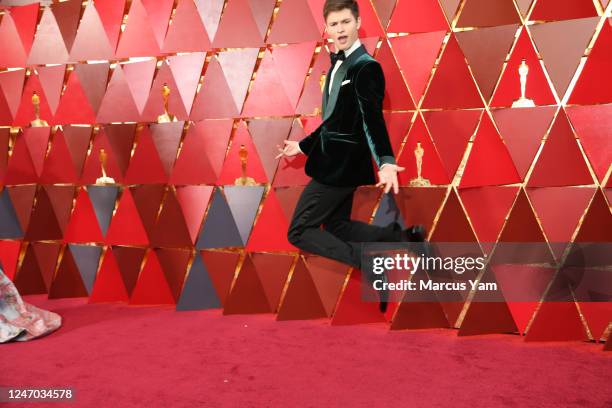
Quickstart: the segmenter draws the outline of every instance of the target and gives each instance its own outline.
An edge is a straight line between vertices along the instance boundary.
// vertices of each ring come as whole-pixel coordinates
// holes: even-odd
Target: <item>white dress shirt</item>
[[[328,96],[331,92],[331,90],[334,76],[339,67],[342,63],[343,61],[341,60],[337,60],[331,73],[328,89]],[[344,52],[346,58],[356,49],[361,45],[361,43],[359,39],[355,39],[357,40],[346,50]]]

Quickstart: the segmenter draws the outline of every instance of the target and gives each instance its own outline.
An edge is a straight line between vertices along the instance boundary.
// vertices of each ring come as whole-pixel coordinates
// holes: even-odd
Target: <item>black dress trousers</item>
[[[305,188],[296,206],[288,231],[288,239],[291,244],[305,251],[327,257],[357,268],[361,268],[361,242],[400,242],[401,226],[395,222],[383,227],[368,224],[350,219],[354,194],[357,187],[353,186],[344,187],[325,185],[312,178]]]

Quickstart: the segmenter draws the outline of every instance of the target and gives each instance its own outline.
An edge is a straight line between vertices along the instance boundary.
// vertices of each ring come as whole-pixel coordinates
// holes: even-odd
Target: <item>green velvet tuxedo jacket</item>
[[[384,75],[380,64],[369,55],[363,44],[348,55],[334,74],[331,92],[328,96],[328,90],[332,67],[327,75],[323,96],[323,123],[309,135],[299,142],[300,149],[308,156],[305,165],[305,173],[320,183],[338,186],[354,186],[375,184],[377,180],[372,163],[372,156],[379,168],[386,163],[396,164],[382,112],[385,83]]]

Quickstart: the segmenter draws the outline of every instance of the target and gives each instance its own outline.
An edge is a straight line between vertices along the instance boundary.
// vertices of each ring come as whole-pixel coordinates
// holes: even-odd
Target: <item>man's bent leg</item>
[[[330,232],[320,228],[339,207],[353,194],[355,187],[340,187],[324,185],[312,179],[302,193],[296,206],[288,232],[288,240],[295,246],[305,251],[324,256],[355,267],[360,268],[361,262],[361,244],[353,242],[346,242]]]
[[[397,242],[401,241],[401,226],[395,222],[391,223],[386,226],[378,226],[350,219],[352,208],[354,194],[350,194],[345,200],[330,217],[324,226],[325,229],[344,241],[353,242]]]

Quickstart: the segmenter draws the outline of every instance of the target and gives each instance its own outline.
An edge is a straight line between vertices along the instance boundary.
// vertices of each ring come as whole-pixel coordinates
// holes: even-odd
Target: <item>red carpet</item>
[[[71,386],[77,391],[74,403],[3,404],[8,407],[26,406],[115,407],[262,407],[326,406],[471,407],[612,407],[610,376],[612,369],[612,353],[601,352],[602,346],[585,343],[526,343],[518,336],[506,335],[457,337],[455,330],[437,330],[390,332],[383,325],[331,326],[327,320],[277,322],[272,315],[222,316],[219,311],[177,312],[171,307],[129,307],[122,305],[87,305],[85,299],[48,300],[41,296],[25,296],[26,301],[59,313],[65,318],[63,327],[47,337],[28,342],[0,345],[0,386]]]

